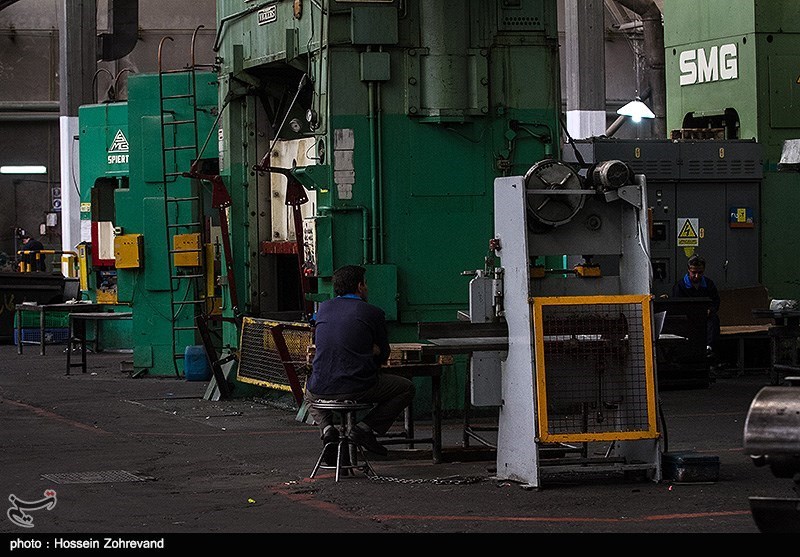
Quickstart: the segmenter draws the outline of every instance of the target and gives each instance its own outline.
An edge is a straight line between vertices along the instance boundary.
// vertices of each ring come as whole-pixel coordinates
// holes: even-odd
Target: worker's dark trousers
[[[378,373],[375,385],[368,390],[358,393],[332,394],[317,395],[307,390],[304,395],[305,402],[309,403],[319,400],[326,400],[368,402],[376,403],[375,407],[371,410],[360,420],[369,426],[379,435],[384,435],[404,409],[412,402],[415,392],[415,386],[411,380],[400,376],[386,373]],[[333,425],[333,417],[330,411],[315,409],[309,405],[309,412],[319,427],[321,432],[329,425]]]

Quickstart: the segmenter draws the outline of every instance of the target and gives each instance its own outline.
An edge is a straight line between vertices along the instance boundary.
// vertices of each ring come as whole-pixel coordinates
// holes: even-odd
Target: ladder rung
[[[185,354],[179,354],[177,353],[173,355],[175,359],[176,358],[181,359],[185,358]]]
[[[167,177],[181,177],[183,176],[183,172],[171,172],[169,173],[165,173],[164,176]]]
[[[190,93],[185,94],[175,95],[164,96],[160,98],[163,100],[179,99],[186,98],[190,98],[194,97],[194,95]]]
[[[184,150],[195,149],[198,147],[195,145],[186,145],[184,146],[165,147],[163,151],[177,151]]]
[[[190,73],[194,70],[193,69],[192,67],[187,67],[183,68],[176,68],[164,70],[161,70],[160,74],[165,74],[186,73]]]
[[[198,222],[193,222],[195,223],[174,224],[168,224],[167,227],[170,228],[179,228],[194,227],[198,227],[202,224]]]
[[[185,249],[175,249],[169,250],[169,253],[198,253],[204,250],[197,248],[187,248]]]
[[[185,305],[198,304],[205,303],[205,300],[184,300],[180,301],[173,301],[172,304],[175,305]]]
[[[206,275],[198,274],[194,274],[192,275],[172,275],[171,278],[174,279],[202,278]]]
[[[191,327],[173,327],[173,330],[177,330],[175,331],[182,330],[195,330],[199,328],[197,326],[193,326]]]
[[[175,203],[177,202],[196,201],[200,198],[196,196],[194,197],[172,198],[167,198],[166,201]]]
[[[163,125],[180,125],[192,123],[195,123],[195,120],[178,120],[174,121],[171,121],[163,122]]]

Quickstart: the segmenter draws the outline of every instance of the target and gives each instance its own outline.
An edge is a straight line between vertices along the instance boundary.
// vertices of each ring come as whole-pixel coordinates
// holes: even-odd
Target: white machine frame
[[[524,176],[503,177],[494,180],[495,239],[500,245],[495,251],[502,264],[502,315],[508,325],[508,353],[501,365],[502,373],[497,451],[497,477],[537,487],[541,484],[541,473],[538,430],[535,324],[531,301],[536,296],[574,296],[649,295],[651,291],[649,244],[646,223],[645,176],[635,175],[633,183],[605,196],[592,190],[578,192],[587,196],[585,205],[572,221],[540,234],[530,233],[526,195],[544,192],[527,189]],[[532,257],[559,254],[580,254],[611,255],[619,258],[619,274],[610,273],[601,277],[557,276],[545,279],[531,277]],[[613,441],[611,451],[628,461],[639,463],[653,481],[661,480],[661,452],[658,432],[650,438]],[[587,232],[586,215],[599,216],[605,229]],[[655,366],[651,350],[647,350],[652,392],[655,401]],[[652,325],[645,328],[646,340],[652,345]]]

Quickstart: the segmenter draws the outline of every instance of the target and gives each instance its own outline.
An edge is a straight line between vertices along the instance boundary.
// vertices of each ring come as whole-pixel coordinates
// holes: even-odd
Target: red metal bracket
[[[233,311],[236,318],[240,315],[240,309],[234,271],[233,256],[230,241],[228,222],[226,208],[232,204],[232,200],[220,175],[201,174],[197,170],[194,164],[190,171],[181,174],[185,177],[210,181],[212,185],[212,207],[218,210],[220,225],[220,229],[225,257],[226,272]]]

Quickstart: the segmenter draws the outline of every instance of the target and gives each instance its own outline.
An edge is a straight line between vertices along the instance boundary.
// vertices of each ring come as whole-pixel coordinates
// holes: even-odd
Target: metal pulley
[[[568,223],[583,207],[587,193],[581,178],[569,165],[553,160],[545,160],[537,163],[528,170],[524,177],[527,194],[527,211],[531,226],[542,225],[549,227],[555,227]]]

